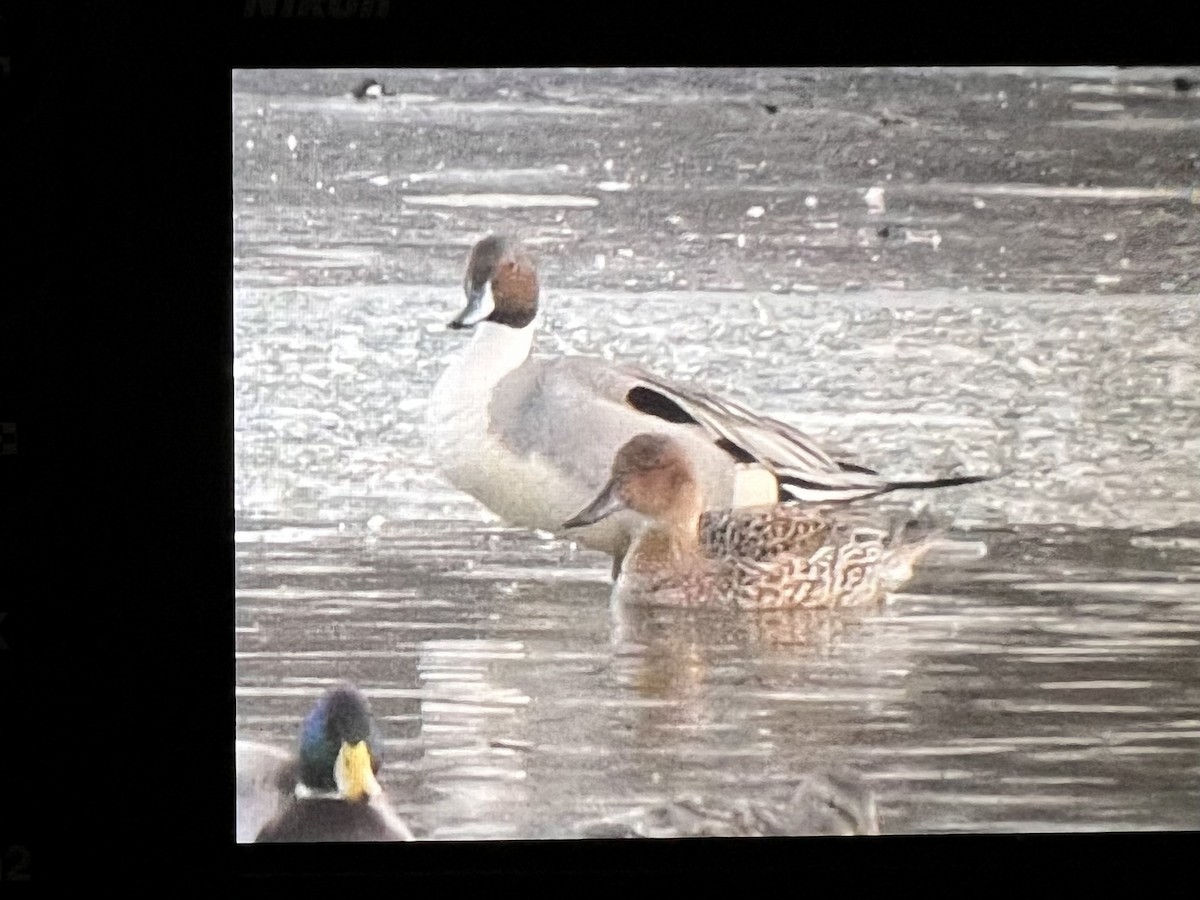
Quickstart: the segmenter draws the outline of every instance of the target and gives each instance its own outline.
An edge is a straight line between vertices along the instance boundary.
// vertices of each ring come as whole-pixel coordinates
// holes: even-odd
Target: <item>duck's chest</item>
[[[482,383],[469,358],[452,363],[437,384],[431,396],[426,425],[432,452],[441,473],[456,487],[474,496],[497,513],[511,520],[522,499],[532,489],[535,496],[541,493],[538,461],[533,455],[516,453],[502,439],[493,425],[489,409],[494,384]]]
[[[528,358],[529,336],[510,329],[482,323],[479,331],[464,353],[451,360],[431,393],[426,413],[426,427],[430,445],[436,463],[445,476],[459,488],[475,494],[477,488],[487,488],[505,468],[519,466],[521,461],[498,438],[492,426],[489,408],[497,386],[504,377],[521,366]]]
[[[562,468],[555,459],[532,448],[518,448],[505,438],[504,423],[495,421],[494,392],[497,383],[496,372],[504,368],[494,356],[477,352],[475,347],[472,353],[450,365],[432,392],[426,419],[431,451],[441,474],[458,489],[474,497],[496,515],[511,525],[561,534],[561,525],[591,501],[598,487],[587,484]],[[627,542],[626,533],[630,524],[622,514],[597,525],[571,532],[571,537],[584,545],[611,554]]]
[[[700,607],[724,604],[727,587],[720,568],[711,560],[696,552],[680,552],[673,547],[670,538],[653,531],[641,533],[625,562],[616,585],[617,596],[624,602],[641,605],[676,607]]]

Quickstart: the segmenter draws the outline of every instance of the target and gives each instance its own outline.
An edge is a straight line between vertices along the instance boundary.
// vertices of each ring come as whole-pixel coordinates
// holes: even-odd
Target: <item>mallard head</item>
[[[379,752],[380,743],[366,700],[356,688],[347,683],[330,688],[302,723],[299,745],[299,776],[298,795],[333,795],[350,802],[367,802],[383,792],[376,778],[382,762]]]

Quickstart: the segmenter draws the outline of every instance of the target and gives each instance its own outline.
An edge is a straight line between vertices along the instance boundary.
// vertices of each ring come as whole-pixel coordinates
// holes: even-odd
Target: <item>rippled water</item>
[[[1136,829],[1200,827],[1200,348],[1189,336],[1199,330],[1195,137],[1200,99],[1172,90],[1169,72],[1082,69],[972,72],[374,72],[402,95],[370,105],[338,97],[360,73],[241,72],[234,81],[238,736],[290,746],[302,716],[330,679],[352,678],[368,693],[388,743],[384,785],[418,834],[430,838],[567,837],[579,821],[685,793],[764,799],[812,767],[834,763],[858,769],[878,793],[884,832]],[[904,591],[878,612],[757,616],[610,607],[606,559],[544,536],[508,529],[437,476],[422,437],[426,396],[462,336],[442,327],[459,306],[465,250],[488,229],[518,230],[540,254],[545,322],[538,350],[594,352],[695,381],[797,425],[886,473],[1005,472],[999,481],[917,497],[957,526]],[[882,188],[884,210],[866,202],[870,187]]]

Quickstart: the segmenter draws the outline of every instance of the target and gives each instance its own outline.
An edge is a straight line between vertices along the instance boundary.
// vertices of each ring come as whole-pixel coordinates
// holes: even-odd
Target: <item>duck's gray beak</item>
[[[567,529],[588,526],[600,521],[609,516],[626,508],[625,504],[619,497],[615,481],[610,480],[598,497],[584,509],[562,525],[563,529]]]
[[[449,323],[448,327],[455,330],[470,328],[489,317],[495,309],[495,304],[490,282],[478,288],[471,288],[467,290],[467,305],[462,312]]]

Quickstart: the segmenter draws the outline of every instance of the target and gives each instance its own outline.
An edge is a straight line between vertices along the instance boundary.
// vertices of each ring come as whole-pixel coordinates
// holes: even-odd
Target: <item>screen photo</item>
[[[236,602],[237,842],[450,841],[1197,830],[1200,810],[1200,68],[241,69],[233,72],[233,273]]]

